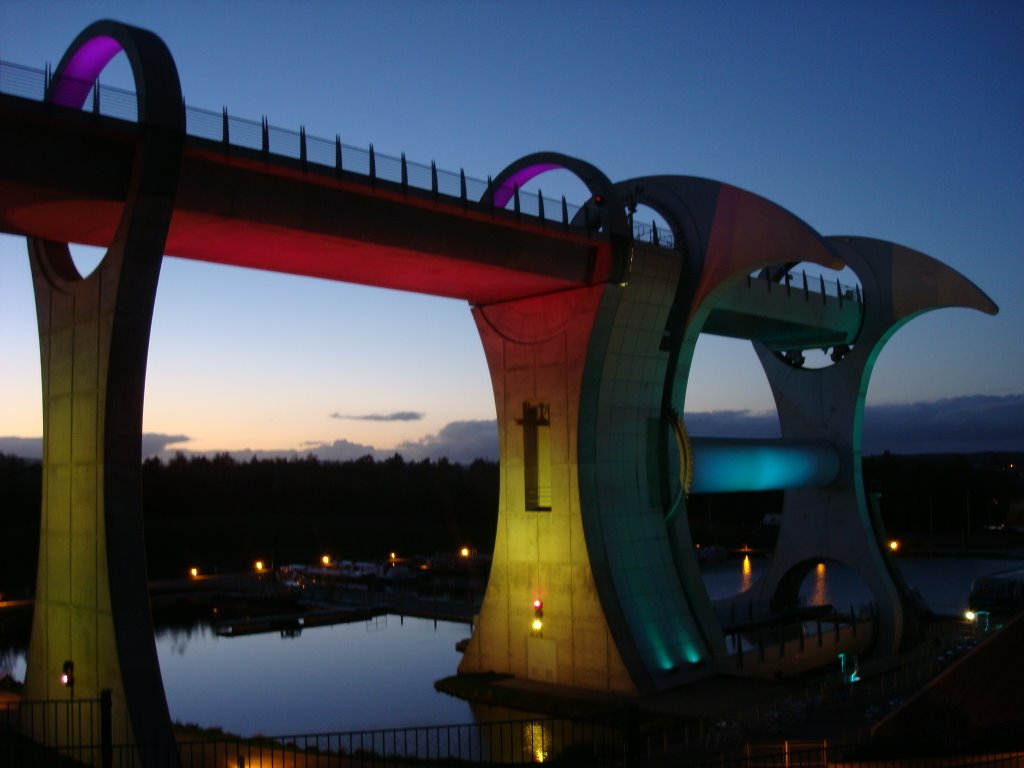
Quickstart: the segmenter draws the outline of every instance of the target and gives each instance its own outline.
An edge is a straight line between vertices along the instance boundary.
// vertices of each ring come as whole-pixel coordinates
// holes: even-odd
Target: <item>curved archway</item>
[[[585,225],[588,231],[603,231],[614,236],[629,236],[629,226],[622,201],[618,199],[614,186],[607,176],[595,166],[583,160],[555,152],[538,152],[523,157],[508,165],[493,178],[481,198],[481,202],[493,204],[497,208],[503,208],[514,198],[521,187],[531,180],[547,172],[560,169],[566,170],[578,177],[591,193],[591,198],[586,201],[574,218],[573,224]]]
[[[184,112],[177,70],[167,47],[155,34],[110,20],[88,26],[73,42],[56,69],[46,99],[52,104],[71,109],[80,108],[102,69],[122,49],[128,57],[136,83],[139,122],[134,163],[127,187],[130,191],[111,243],[94,271],[83,279],[71,258],[67,243],[28,238],[43,364],[44,478],[39,571],[25,685],[25,700],[61,699],[59,672],[66,660],[75,662],[75,687],[82,698],[96,698],[106,688],[128,717],[114,719],[114,738],[120,743],[137,743],[140,763],[174,765],[177,760],[150,617],[141,503],[141,444],[145,374],[152,314],[164,247],[173,209],[184,141]],[[56,736],[43,731],[32,736],[43,742]]]

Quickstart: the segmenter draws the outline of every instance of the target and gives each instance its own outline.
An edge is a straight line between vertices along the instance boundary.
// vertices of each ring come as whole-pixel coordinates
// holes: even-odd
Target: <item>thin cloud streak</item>
[[[405,422],[422,420],[426,414],[421,412],[409,411],[398,411],[386,414],[344,414],[337,412],[330,414],[332,419],[382,422],[395,422],[393,421]]]

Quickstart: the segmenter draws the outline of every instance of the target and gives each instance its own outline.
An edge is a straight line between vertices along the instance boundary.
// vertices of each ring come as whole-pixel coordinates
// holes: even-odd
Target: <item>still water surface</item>
[[[304,629],[297,638],[271,633],[228,638],[218,636],[205,626],[157,633],[158,652],[170,711],[175,720],[219,727],[240,735],[269,734],[275,735],[473,722],[468,702],[434,691],[433,681],[454,674],[460,658],[454,643],[471,635],[468,624],[391,616],[353,623]]]
[[[157,631],[158,652],[171,715],[175,720],[219,727],[241,735],[307,733],[461,723],[509,716],[507,711],[491,715],[471,710],[469,703],[434,691],[433,681],[454,674],[460,658],[454,643],[471,635],[469,624],[387,616],[365,622],[304,629],[298,637],[283,637],[277,633],[221,638],[204,625]],[[909,586],[917,589],[931,609],[938,613],[958,615],[967,607],[967,596],[974,578],[990,573],[1024,567],[1024,560],[901,557],[896,560]],[[867,599],[858,576],[836,564],[810,572],[800,593],[808,603],[826,601],[843,610],[861,605]],[[755,558],[744,564],[740,558],[706,568],[702,574],[712,599],[744,592],[765,570],[766,562]],[[24,656],[14,663],[14,677],[24,679]]]

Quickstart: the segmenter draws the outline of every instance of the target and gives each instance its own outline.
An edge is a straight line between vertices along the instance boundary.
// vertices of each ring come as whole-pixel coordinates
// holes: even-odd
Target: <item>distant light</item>
[[[396,552],[392,551],[391,553],[390,551],[390,558],[391,560],[395,560],[396,558]]]
[[[969,622],[973,622],[976,620],[977,616],[975,612],[971,610],[967,610],[964,615],[964,618]]]
[[[264,569],[264,562],[261,560],[257,560],[255,563],[255,568],[257,572],[262,572]]]
[[[470,554],[470,551],[468,547],[462,547],[460,551],[460,555],[464,558],[468,558]]]
[[[196,567],[192,567],[189,572],[190,576],[193,578],[197,578],[199,574],[199,569]]]
[[[823,562],[819,562],[816,567],[816,573],[819,577],[824,576],[826,569],[826,564]]]
[[[891,552],[897,552],[901,546],[898,540],[893,539],[888,542],[888,547]]]
[[[321,558],[321,561],[324,566],[329,566],[331,562],[330,556],[328,554],[324,554]]]

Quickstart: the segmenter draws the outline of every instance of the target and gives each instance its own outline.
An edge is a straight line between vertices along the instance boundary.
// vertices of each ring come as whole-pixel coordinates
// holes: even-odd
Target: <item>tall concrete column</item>
[[[764,345],[754,344],[776,400],[783,438],[826,440],[835,445],[841,463],[838,477],[826,487],[786,490],[782,525],[768,572],[752,591],[761,611],[795,604],[801,580],[818,561],[840,562],[859,574],[869,588],[878,611],[879,631],[875,651],[883,654],[898,651],[908,625],[907,594],[902,578],[884,549],[880,520],[875,520],[866,502],[862,479],[861,430],[865,399],[873,366],[888,339],[911,318],[931,309],[958,306],[995,314],[998,308],[986,295],[964,277],[930,257],[895,244],[866,238],[829,237],[830,244],[861,281],[864,305],[862,326],[853,347],[832,366],[811,370],[795,367]]]
[[[498,523],[492,567],[480,615],[459,669],[460,673],[493,671],[551,683],[630,693],[637,691],[612,637],[596,587],[581,516],[578,470],[579,405],[590,336],[606,286],[600,285],[563,293],[475,308],[473,312],[483,343],[495,393],[501,462]],[[534,630],[535,600],[541,600],[542,627]]]
[[[151,320],[163,250],[173,208],[184,135],[184,118],[177,73],[165,45],[153,34],[112,22],[98,22],[79,35],[54,73],[47,99],[64,108],[79,108],[102,67],[118,52],[126,51],[137,83],[139,120],[135,157],[121,221],[106,254],[93,273],[83,278],[75,267],[66,244],[29,239],[29,254],[35,291],[40,342],[44,425],[42,516],[35,604],[24,700],[96,699],[104,688],[112,691],[114,743],[136,743],[142,765],[172,765],[178,762],[158,663],[148,595],[141,500],[141,443],[146,364]],[[92,719],[76,720],[71,726],[95,731],[77,736],[80,743],[99,744],[99,712]],[[58,745],[64,738],[60,727],[41,728],[34,738]],[[74,686],[64,686],[60,678],[66,662],[73,662]]]

